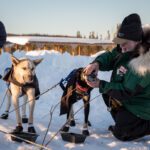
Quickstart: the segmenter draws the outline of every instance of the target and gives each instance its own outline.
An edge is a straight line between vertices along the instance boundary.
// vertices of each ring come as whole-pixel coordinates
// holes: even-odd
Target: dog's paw
[[[13,131],[13,133],[19,133],[23,131],[23,127],[21,126],[16,126],[16,127]]]
[[[61,131],[66,132],[70,131],[69,130],[69,126],[66,126],[66,125],[62,127]]]
[[[83,130],[82,133],[84,135],[89,136],[90,135],[88,130]]]
[[[88,121],[88,126],[92,126],[90,121]]]
[[[71,120],[70,122],[70,126],[75,126],[76,125],[75,120]]]
[[[28,123],[28,118],[22,118],[22,123]]]
[[[36,133],[36,131],[34,127],[32,126],[33,127],[28,127],[28,132],[31,133]]]
[[[8,119],[8,117],[9,115],[4,113],[4,114],[1,115],[1,119]]]

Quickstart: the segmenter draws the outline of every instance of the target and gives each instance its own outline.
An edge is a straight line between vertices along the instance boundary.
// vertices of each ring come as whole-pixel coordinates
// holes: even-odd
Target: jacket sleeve
[[[100,93],[106,94],[114,98],[119,100],[120,101],[124,101],[125,99],[125,101],[129,100],[133,97],[139,95],[137,94],[141,94],[144,90],[150,83],[150,79],[147,77],[142,78],[137,76],[132,73],[130,73],[126,75],[125,75],[124,79],[125,78],[123,82],[109,82],[102,80],[100,82],[99,89]]]
[[[112,70],[117,56],[120,54],[119,49],[117,46],[116,49],[115,47],[112,51],[108,51],[98,56],[93,62],[94,64],[94,62],[98,62],[99,66],[99,69],[102,71],[108,71]]]

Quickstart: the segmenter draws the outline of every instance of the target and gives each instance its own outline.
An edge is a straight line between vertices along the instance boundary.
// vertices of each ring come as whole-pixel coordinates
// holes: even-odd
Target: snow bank
[[[71,149],[76,150],[80,150],[84,149],[89,150],[93,149],[98,150],[98,149],[105,150],[110,149],[110,148],[114,150],[118,149],[123,150],[128,150],[141,149],[145,150],[149,149],[150,140],[146,136],[142,141],[127,142],[123,143],[115,139],[112,135],[107,129],[110,124],[113,124],[113,120],[111,119],[110,115],[107,111],[102,98],[101,95],[97,98],[91,102],[91,107],[89,119],[92,124],[90,131],[91,135],[87,138],[84,144],[80,144],[76,145],[62,141],[61,136],[58,134],[54,139],[54,140],[47,146],[53,150],[58,150],[61,146],[61,150]],[[94,60],[97,55],[91,57],[83,56],[72,56],[67,53],[61,54],[54,51],[32,51],[27,53],[18,51],[13,54],[19,58],[26,56],[32,59],[40,58],[44,58],[43,62],[37,66],[36,72],[39,80],[40,87],[41,93],[57,83],[63,78],[67,76],[69,72],[76,68],[84,67]],[[56,105],[60,100],[62,93],[61,89],[58,85],[56,88],[43,95],[36,103],[34,117],[34,125],[38,134],[40,135],[37,140],[37,143],[41,144],[45,134],[47,127],[49,119],[49,112],[51,107]],[[11,149],[12,150],[37,150],[34,146],[23,143],[12,142],[9,135],[5,135],[0,132],[0,149],[5,150]],[[65,121],[66,116],[59,116],[59,105],[55,111],[53,115],[53,119],[45,143],[58,131]],[[15,128],[16,123],[15,114],[13,111],[9,116],[9,120],[4,120],[0,119],[0,130],[10,131]],[[3,74],[4,69],[10,65],[11,67],[10,54],[4,52],[0,57],[0,73]],[[78,126],[72,128],[70,131],[81,133],[83,121],[83,110],[81,110],[75,117]],[[5,93],[6,87],[5,83],[0,79],[0,104],[2,101]],[[100,78],[108,81],[110,77],[110,72],[99,72],[99,76]],[[80,101],[74,105],[75,112],[84,104]],[[94,89],[91,94],[91,99],[97,95],[99,95],[98,89]],[[5,111],[5,101],[4,104],[0,110],[1,115]],[[24,130],[27,131],[27,126],[28,125],[24,124]],[[22,103],[22,98],[19,102]],[[12,105],[11,110],[14,109]]]

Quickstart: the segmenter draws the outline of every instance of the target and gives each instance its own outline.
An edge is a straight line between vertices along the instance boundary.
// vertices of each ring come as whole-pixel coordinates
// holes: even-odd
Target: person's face
[[[122,53],[128,52],[134,50],[134,49],[139,42],[131,41],[130,40],[125,42],[121,44],[120,43],[121,50],[122,48]]]

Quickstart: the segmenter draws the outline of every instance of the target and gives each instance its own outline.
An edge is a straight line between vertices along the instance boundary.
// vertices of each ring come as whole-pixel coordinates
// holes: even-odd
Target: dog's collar
[[[80,83],[76,82],[76,89],[80,91],[85,93],[86,92],[87,92],[89,88],[85,88],[78,84]]]

